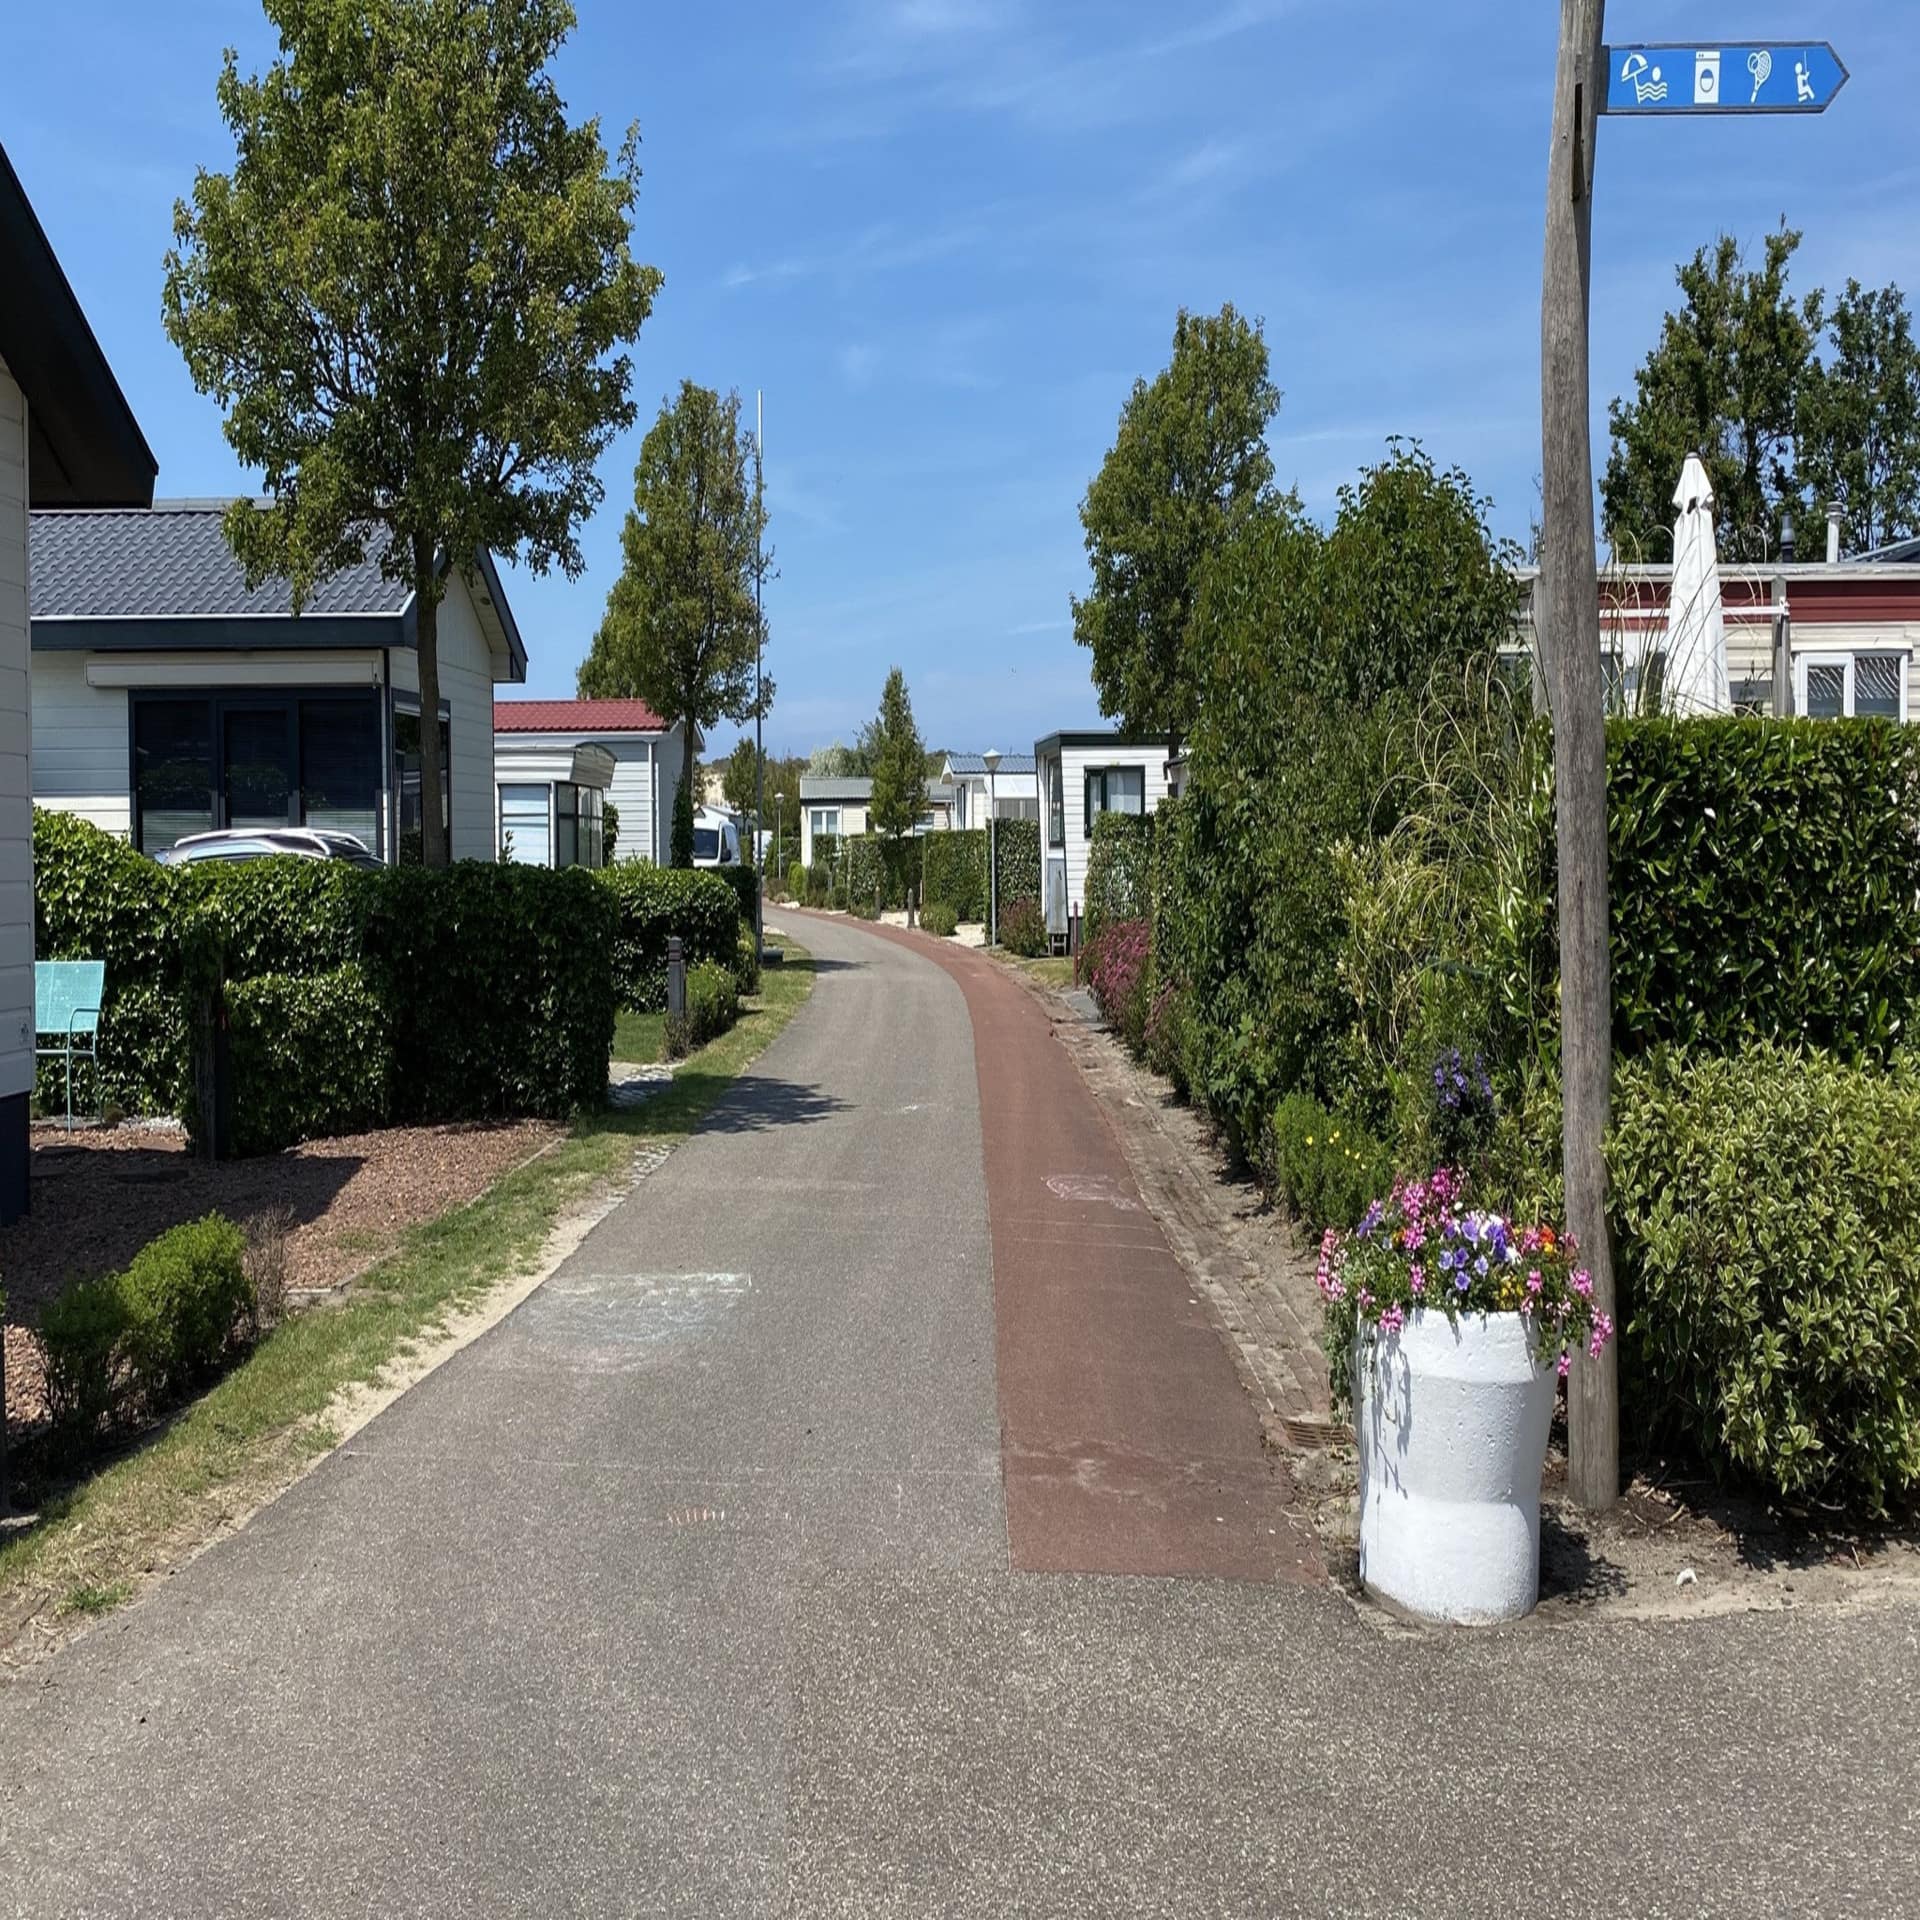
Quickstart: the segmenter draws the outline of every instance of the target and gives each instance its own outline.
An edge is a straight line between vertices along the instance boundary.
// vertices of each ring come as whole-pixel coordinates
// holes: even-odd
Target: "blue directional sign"
[[[1850,76],[1831,45],[1821,42],[1731,45],[1668,44],[1609,47],[1605,51],[1609,79],[1603,110],[1606,114],[1813,113],[1824,112]]]

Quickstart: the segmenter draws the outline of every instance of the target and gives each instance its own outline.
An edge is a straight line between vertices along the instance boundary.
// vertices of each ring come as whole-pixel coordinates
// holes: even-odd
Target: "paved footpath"
[[[1920,1622],[1900,1611],[1421,1636],[1383,1633],[1322,1582],[1252,1444],[1252,1412],[1128,1185],[1124,1164],[1019,984],[948,948],[809,919],[822,973],[810,1004],[710,1120],[512,1316],[395,1405],[292,1492],[144,1601],[0,1691],[0,1914],[46,1916],[1169,1915],[1893,1914],[1920,1911]]]

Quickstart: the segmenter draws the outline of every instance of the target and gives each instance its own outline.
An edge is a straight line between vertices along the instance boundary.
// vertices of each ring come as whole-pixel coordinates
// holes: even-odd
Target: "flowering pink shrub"
[[[1326,1309],[1325,1343],[1336,1397],[1345,1395],[1355,1338],[1393,1336],[1414,1312],[1437,1309],[1452,1320],[1462,1313],[1519,1313],[1526,1322],[1540,1361],[1555,1357],[1564,1377],[1577,1344],[1597,1358],[1615,1331],[1611,1317],[1594,1309],[1591,1276],[1578,1265],[1574,1240],[1545,1225],[1519,1227],[1502,1215],[1464,1207],[1464,1178],[1442,1168],[1423,1180],[1399,1181],[1385,1201],[1375,1200],[1351,1233],[1329,1228],[1322,1241],[1317,1278]]]
[[[1083,973],[1102,1014],[1137,1055],[1144,1048],[1151,960],[1151,923],[1143,918],[1110,925],[1084,950]]]

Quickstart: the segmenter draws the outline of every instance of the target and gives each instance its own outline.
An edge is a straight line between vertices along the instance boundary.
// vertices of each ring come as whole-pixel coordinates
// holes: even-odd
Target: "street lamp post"
[[[995,776],[1002,757],[997,749],[987,749],[982,756],[989,783],[989,906],[988,945],[997,945],[997,822],[995,802]]]

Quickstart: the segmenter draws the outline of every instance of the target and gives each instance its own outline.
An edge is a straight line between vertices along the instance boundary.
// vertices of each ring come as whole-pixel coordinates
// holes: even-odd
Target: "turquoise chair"
[[[73,1063],[76,1058],[97,1061],[97,1034],[104,989],[105,964],[98,961],[60,961],[35,963],[36,1057],[63,1058],[66,1072],[66,1126],[70,1133],[73,1125]]]

